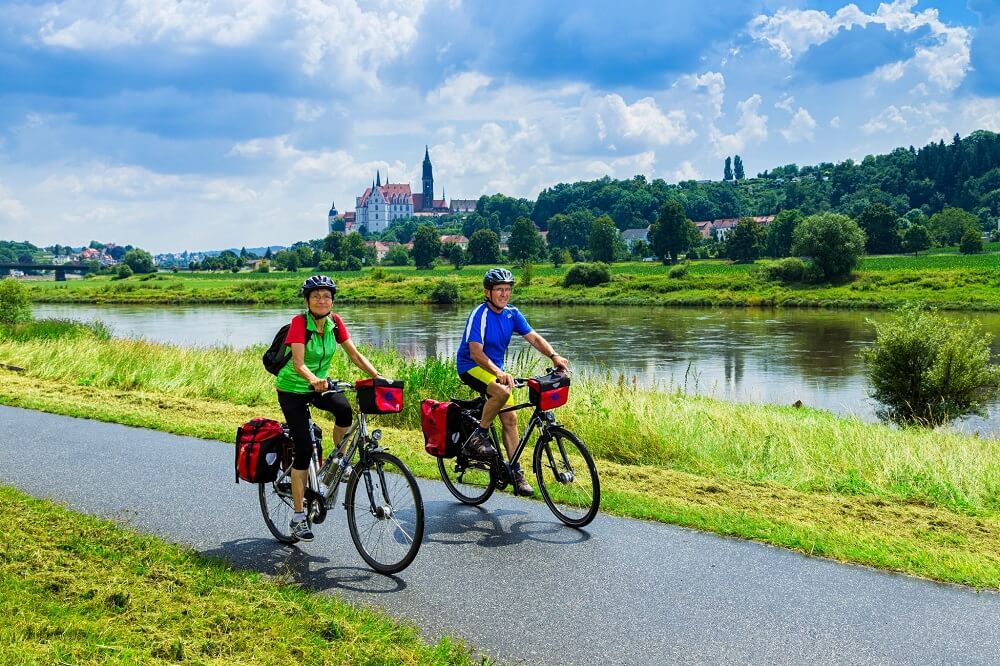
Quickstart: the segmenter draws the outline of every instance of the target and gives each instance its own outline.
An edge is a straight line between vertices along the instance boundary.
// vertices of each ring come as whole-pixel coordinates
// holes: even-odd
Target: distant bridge
[[[51,270],[55,271],[55,281],[66,281],[66,272],[86,273],[95,270],[91,267],[86,265],[69,263],[60,265],[54,264],[32,264],[10,263],[0,263],[0,273],[11,270],[19,270],[23,271],[34,270]]]

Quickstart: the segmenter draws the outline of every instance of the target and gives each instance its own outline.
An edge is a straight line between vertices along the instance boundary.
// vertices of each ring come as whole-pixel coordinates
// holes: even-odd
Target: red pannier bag
[[[397,413],[403,410],[403,390],[404,382],[399,380],[389,380],[382,378],[373,378],[375,379],[357,380],[355,385],[359,410],[366,414],[378,414]]]
[[[565,405],[568,400],[570,381],[569,374],[558,372],[551,372],[549,374],[529,379],[527,383],[529,390],[529,403],[543,410],[550,410]]]
[[[459,406],[451,402],[441,402],[429,399],[425,399],[421,404],[421,426],[425,440],[425,449],[428,454],[441,458],[451,458],[457,456],[461,448],[465,434],[461,424],[462,414]]]
[[[286,446],[287,439],[280,422],[264,418],[255,418],[237,428],[235,448],[235,467],[236,483],[242,480],[254,483],[267,483],[275,480],[290,447]]]

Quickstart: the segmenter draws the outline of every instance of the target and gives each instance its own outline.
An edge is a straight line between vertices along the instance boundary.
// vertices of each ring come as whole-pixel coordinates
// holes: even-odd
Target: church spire
[[[381,186],[380,173],[378,170],[377,172],[376,187],[380,187]]]

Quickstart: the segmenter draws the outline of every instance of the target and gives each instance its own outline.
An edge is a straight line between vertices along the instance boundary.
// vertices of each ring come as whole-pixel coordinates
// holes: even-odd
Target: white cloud
[[[27,211],[24,205],[16,198],[2,185],[0,185],[0,218],[12,221],[20,220],[26,215]]]
[[[975,129],[985,129],[996,132],[1000,132],[1000,100],[979,98],[967,101],[963,104],[961,113],[968,125]]]
[[[648,97],[638,100],[632,105],[627,104],[620,95],[612,94],[604,97],[601,106],[604,112],[602,116],[608,124],[610,133],[615,137],[638,140],[643,143],[659,146],[688,143],[695,137],[695,133],[688,128],[686,114],[681,110],[672,110],[664,114],[652,98]]]
[[[190,43],[207,42],[222,46],[237,46],[249,43],[261,34],[273,20],[289,10],[285,4],[262,0],[127,0],[123,2],[107,0],[67,0],[47,7],[42,14],[38,37],[43,44],[73,49],[106,49],[137,44],[163,42]]]
[[[775,103],[775,108],[781,109],[789,113],[793,113],[795,98],[787,93],[779,100],[779,102]]]
[[[298,100],[295,106],[295,120],[307,123],[314,122],[319,119],[325,114],[326,110],[322,105],[302,100]]]
[[[696,93],[705,93],[712,112],[712,118],[721,118],[726,86],[724,77],[721,73],[709,71],[701,75],[687,75],[680,78],[678,83],[686,86]]]
[[[427,95],[428,104],[464,104],[477,93],[477,91],[489,85],[492,80],[489,76],[476,72],[464,72],[449,78],[437,89]]]
[[[963,27],[950,27],[941,21],[937,9],[913,12],[918,0],[896,0],[890,3],[881,3],[874,14],[866,14],[853,4],[843,7],[832,15],[816,10],[780,9],[773,16],[759,15],[751,21],[747,29],[753,38],[768,44],[786,60],[793,60],[812,47],[826,42],[842,30],[881,23],[887,30],[911,32],[924,27],[929,28],[931,44],[916,47],[913,58],[880,67],[875,73],[877,79],[894,82],[903,76],[907,64],[911,62],[942,90],[950,91],[956,88],[970,68],[971,32]]]
[[[834,129],[838,129],[841,125],[841,120],[839,116],[835,116],[829,121],[829,126]]]
[[[908,125],[899,108],[894,105],[891,105],[876,116],[872,118],[861,128],[863,133],[868,134],[872,134],[887,131],[891,129],[907,129]]]
[[[673,171],[671,175],[673,182],[679,182],[687,180],[697,180],[701,179],[701,174],[697,168],[689,161],[685,160]]]
[[[833,37],[841,29],[867,25],[873,19],[864,13],[853,3],[838,10],[833,16],[817,10],[798,10],[780,9],[772,16],[761,15],[756,17],[750,22],[748,29],[752,37],[766,42],[786,60],[790,60],[802,54],[811,47],[822,43]]]
[[[802,141],[813,141],[816,122],[805,108],[800,107],[793,116],[787,128],[780,132],[788,143],[796,143]]]
[[[905,64],[902,62],[895,62],[877,68],[873,74],[875,78],[882,81],[891,82],[898,80],[905,74]]]
[[[759,94],[755,94],[738,104],[740,115],[737,132],[729,134],[723,133],[713,125],[710,129],[710,140],[714,146],[718,156],[723,156],[741,152],[748,145],[761,142],[768,137],[767,124],[768,117],[758,113],[762,99]]]

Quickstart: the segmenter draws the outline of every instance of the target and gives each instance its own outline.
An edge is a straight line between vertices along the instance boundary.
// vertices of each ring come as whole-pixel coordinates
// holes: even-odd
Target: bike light
[[[380,441],[381,437],[382,437],[382,433],[380,429],[376,429],[371,432],[371,439],[376,442]]]

